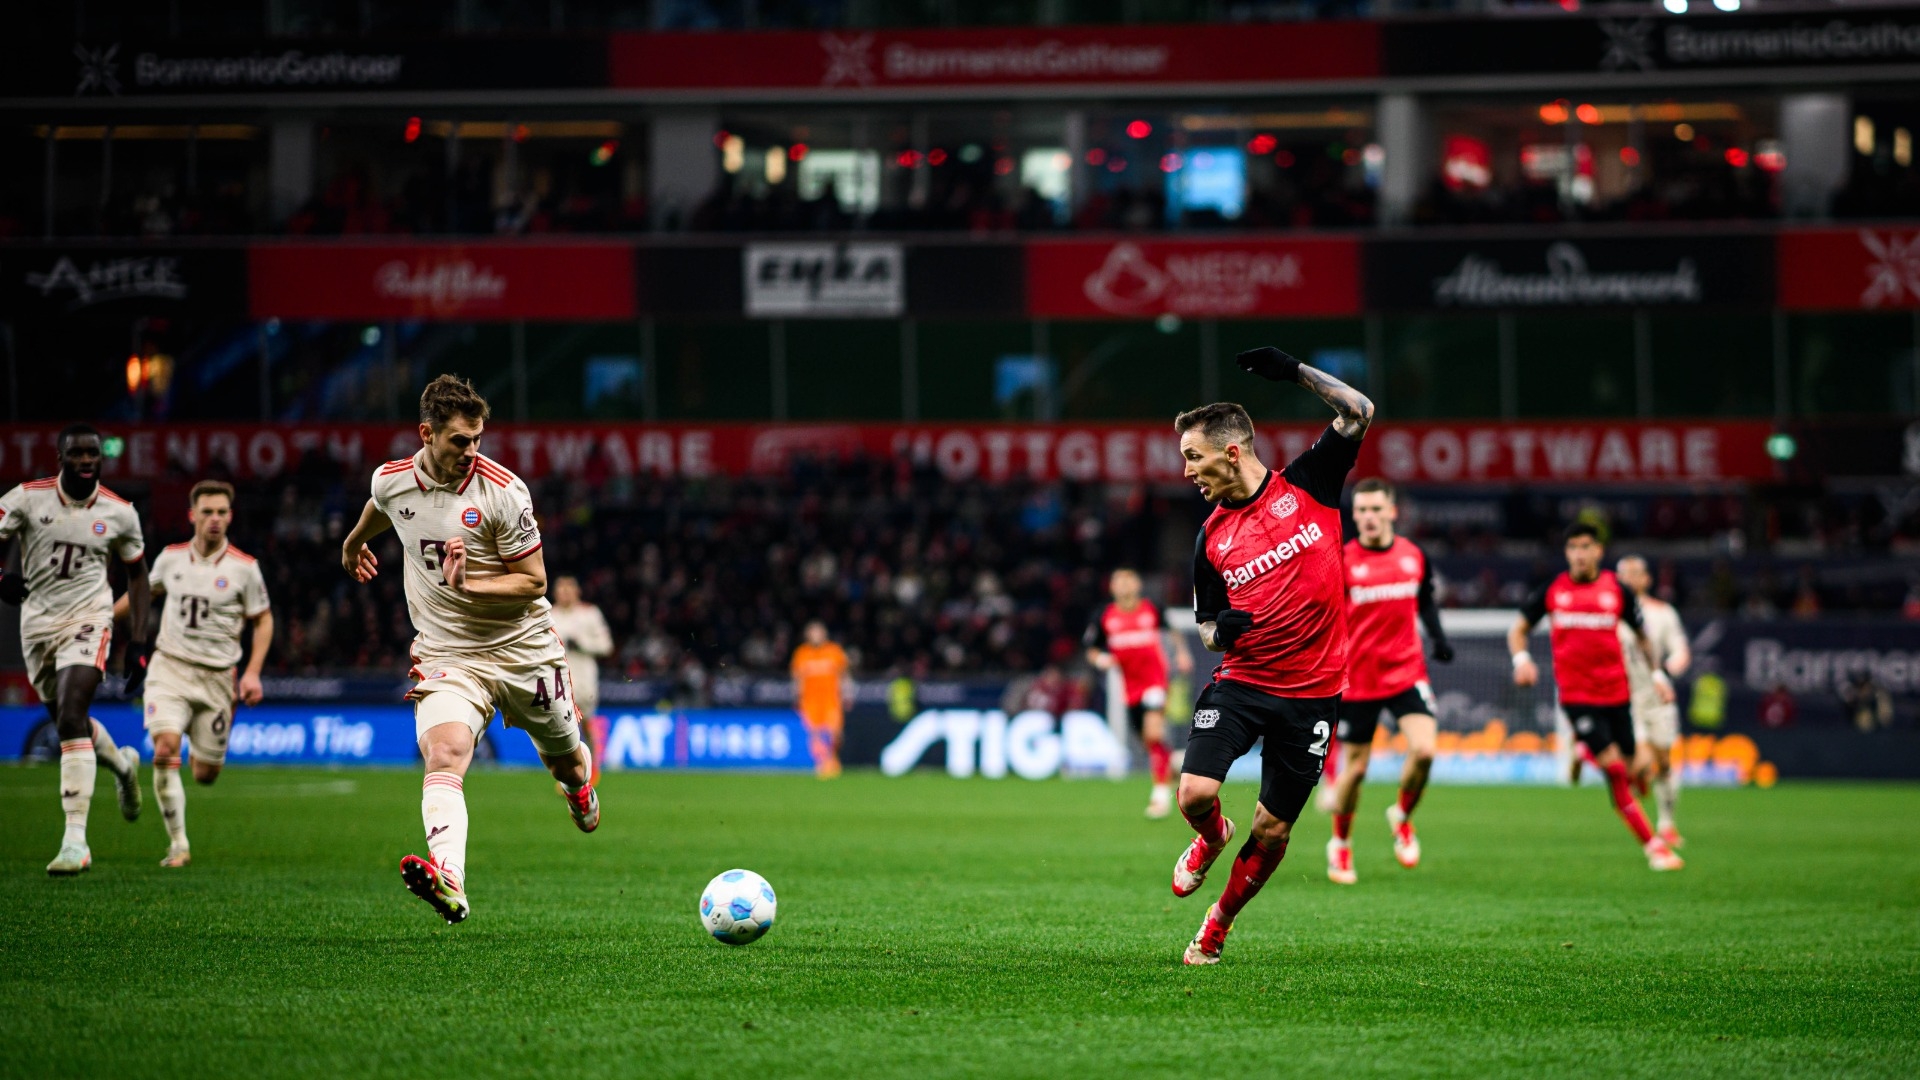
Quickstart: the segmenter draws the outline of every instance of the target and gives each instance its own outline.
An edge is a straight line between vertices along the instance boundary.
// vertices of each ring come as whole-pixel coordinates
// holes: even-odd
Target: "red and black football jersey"
[[[1416,621],[1434,609],[1432,569],[1423,551],[1410,540],[1396,536],[1385,549],[1369,548],[1356,539],[1345,545],[1346,592],[1350,656],[1346,699],[1360,701],[1383,700],[1401,693],[1429,677]]]
[[[1235,609],[1251,612],[1254,625],[1227,650],[1213,676],[1216,681],[1238,682],[1275,695],[1323,698],[1341,693],[1346,683],[1348,636],[1341,537],[1340,493],[1358,454],[1359,440],[1345,438],[1330,426],[1313,445],[1283,470],[1270,471],[1258,490],[1242,503],[1220,502],[1203,525],[1197,540],[1194,561],[1196,619],[1207,623],[1220,611]]]
[[[1088,647],[1100,649],[1112,655],[1122,675],[1128,705],[1137,705],[1150,689],[1166,689],[1168,678],[1168,662],[1162,646],[1162,631],[1165,625],[1160,610],[1152,602],[1141,599],[1130,612],[1115,603],[1108,603],[1099,611],[1085,635],[1084,642]]]
[[[1536,593],[1520,608],[1522,616],[1535,625],[1544,618],[1550,621],[1554,675],[1561,703],[1569,705],[1626,706],[1631,695],[1618,627],[1622,621],[1637,631],[1643,630],[1637,600],[1611,571],[1603,570],[1591,581],[1577,582],[1565,571]]]

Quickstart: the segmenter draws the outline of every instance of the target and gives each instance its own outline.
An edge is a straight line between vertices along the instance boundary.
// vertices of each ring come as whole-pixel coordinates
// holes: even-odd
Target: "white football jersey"
[[[94,496],[83,502],[69,501],[55,477],[23,483],[0,497],[0,544],[17,536],[23,544],[21,564],[30,592],[22,607],[21,633],[25,639],[45,635],[77,622],[111,623],[113,599],[107,575],[109,553],[130,564],[144,558],[143,531],[133,504],[97,483]]]
[[[597,604],[577,603],[568,608],[554,607],[549,615],[570,654],[578,654],[591,658],[608,656],[613,651],[613,642],[609,626]]]
[[[201,558],[187,542],[167,546],[153,564],[150,578],[156,598],[164,596],[156,650],[178,659],[206,667],[221,668],[236,666],[242,654],[240,637],[246,621],[269,610],[269,599],[261,570],[255,559],[228,543],[210,558]]]
[[[491,459],[477,454],[472,471],[452,484],[438,484],[425,472],[424,448],[412,458],[387,462],[372,477],[372,500],[391,521],[403,549],[405,594],[423,655],[482,653],[554,633],[545,597],[526,602],[477,597],[451,589],[442,577],[441,564],[447,542],[458,536],[466,541],[468,575],[479,579],[509,572],[512,564],[533,554],[543,545],[528,488],[517,476]]]
[[[1663,669],[1668,659],[1687,645],[1687,639],[1676,609],[1670,604],[1649,595],[1639,599],[1642,624],[1655,663]],[[1631,628],[1621,621],[1618,627],[1630,683],[1635,696],[1654,700],[1652,677],[1653,670],[1636,644]]]

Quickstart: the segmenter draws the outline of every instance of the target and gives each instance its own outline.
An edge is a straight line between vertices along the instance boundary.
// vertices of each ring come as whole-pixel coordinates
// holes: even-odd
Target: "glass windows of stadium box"
[[[1632,416],[1638,407],[1634,318],[1631,314],[1605,315],[1558,314],[1545,316],[1514,316],[1512,325],[1517,415],[1522,418]]]
[[[1759,96],[1726,96],[1654,99],[1621,94],[1598,94],[1551,99],[1441,100],[1428,106],[1429,152],[1437,164],[1415,213],[1421,223],[1548,222],[1567,220],[1683,220],[1767,217],[1778,213],[1778,177],[1786,162],[1778,137],[1778,99]]]
[[[1833,199],[1833,214],[1841,218],[1882,218],[1920,214],[1920,161],[1916,160],[1915,136],[1920,134],[1920,97],[1877,91],[1870,96],[1864,93],[1854,99],[1850,129],[1845,133],[1850,145],[1850,167],[1846,187]]]
[[[654,346],[659,368],[654,376],[659,395],[659,416],[671,420],[765,420],[773,416],[770,320],[729,320],[725,321],[662,321],[656,326]]]
[[[782,321],[773,332],[784,335],[786,417],[795,420],[873,420],[898,419],[902,413],[901,328],[895,320],[836,320],[794,319]]]
[[[1893,313],[1796,315],[1786,319],[1789,360],[1789,389],[1792,411],[1800,416],[1833,416],[1920,413],[1920,347],[1920,318],[1910,312]]]
[[[1501,415],[1500,341],[1497,318],[1490,316],[1413,316],[1381,319],[1382,374],[1375,402],[1382,414],[1407,418],[1491,418]]]
[[[1198,399],[1201,387],[1202,337],[1199,322],[1168,319],[1156,322],[1058,321],[1047,324],[1047,355],[1057,366],[1057,417],[1065,419],[1165,419]]]
[[[20,125],[6,131],[7,160],[17,163],[0,183],[0,227],[15,236],[46,232],[48,152],[53,156],[53,236],[165,236],[248,233],[264,220],[267,147],[264,129],[256,124],[160,121],[110,125],[94,124]]]
[[[316,129],[316,195],[286,222],[288,232],[321,234],[449,232],[468,235],[622,230],[644,228],[645,185],[642,128],[618,120],[529,117],[514,119],[395,114],[322,123]]]
[[[1337,227],[1370,223],[1383,156],[1371,140],[1372,114],[1363,104],[1335,102],[1168,108],[1163,105],[1091,109],[1084,114],[1084,131],[1068,135],[1077,146],[1075,227],[1086,229]]]
[[[1770,416],[1775,410],[1773,321],[1763,313],[1729,314],[1659,314],[1650,316],[1653,412],[1665,416]]]
[[[1029,322],[1012,320],[916,320],[912,331],[918,396],[918,418],[928,420],[1033,419],[1046,413],[1058,387],[1057,369],[1050,357],[1036,356],[1034,328]]]

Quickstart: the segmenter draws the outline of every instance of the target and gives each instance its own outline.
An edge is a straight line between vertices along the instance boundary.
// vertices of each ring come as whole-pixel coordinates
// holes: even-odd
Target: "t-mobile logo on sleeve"
[[[1228,571],[1223,575],[1229,588],[1238,588],[1247,584],[1263,573],[1295,557],[1323,537],[1323,530],[1315,523],[1306,523],[1294,534],[1274,547],[1238,567]]]

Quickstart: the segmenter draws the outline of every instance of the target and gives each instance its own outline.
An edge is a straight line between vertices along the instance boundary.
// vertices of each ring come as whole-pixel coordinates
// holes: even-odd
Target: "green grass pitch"
[[[1186,970],[1177,961],[1224,874],[1186,902],[1169,895],[1169,868],[1189,834],[1182,823],[1143,820],[1144,784],[910,779],[626,774],[607,778],[601,831],[577,834],[544,776],[484,771],[470,777],[472,920],[450,929],[401,887],[397,858],[422,846],[415,773],[237,770],[189,796],[196,863],[182,872],[158,868],[165,838],[152,803],[137,826],[119,820],[105,773],[92,817],[93,873],[57,882],[42,873],[60,838],[54,769],[0,771],[0,1076],[825,1076],[1321,1076],[1920,1075],[1920,862],[1914,837],[1920,786],[1788,783],[1774,789],[1685,792],[1686,871],[1652,874],[1599,790],[1435,788],[1419,814],[1427,862],[1411,873],[1393,863],[1381,814],[1391,788],[1370,786],[1356,830],[1357,888],[1331,886],[1323,876],[1327,820],[1309,809],[1286,863],[1241,918],[1219,967]],[[738,864],[765,873],[780,894],[779,922],[762,942],[733,949],[710,940],[696,923],[697,893],[710,875]],[[1247,821],[1254,791],[1236,783],[1225,792],[1230,816]]]

